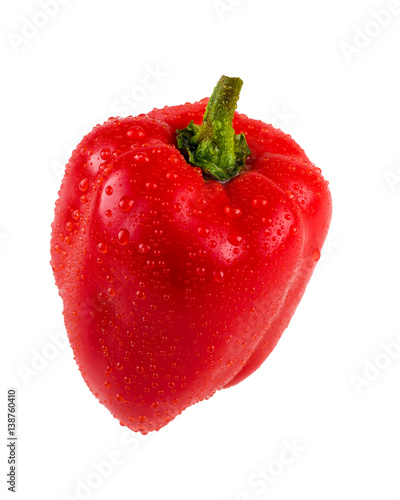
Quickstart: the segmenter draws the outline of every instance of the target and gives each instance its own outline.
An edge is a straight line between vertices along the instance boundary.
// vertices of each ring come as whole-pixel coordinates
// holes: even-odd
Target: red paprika
[[[327,183],[299,146],[287,135],[271,126],[234,111],[242,84],[241,79],[222,77],[211,98],[192,104],[168,107],[135,117],[113,118],[95,128],[79,144],[67,166],[55,212],[51,245],[53,271],[64,305],[65,323],[77,363],[89,388],[122,424],[142,433],[160,429],[190,405],[211,396],[219,389],[238,383],[259,367],[272,350],[292,317],[319,258],[331,218],[331,198]]]

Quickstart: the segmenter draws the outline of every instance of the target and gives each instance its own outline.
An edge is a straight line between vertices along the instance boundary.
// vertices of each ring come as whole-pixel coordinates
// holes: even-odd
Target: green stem
[[[191,121],[186,128],[177,131],[177,142],[179,148],[187,150],[190,163],[203,169],[204,173],[212,176],[221,181],[228,180],[235,176],[244,168],[247,158],[251,153],[244,134],[235,134],[232,123],[243,82],[240,78],[233,78],[222,76],[209,100],[200,126]]]

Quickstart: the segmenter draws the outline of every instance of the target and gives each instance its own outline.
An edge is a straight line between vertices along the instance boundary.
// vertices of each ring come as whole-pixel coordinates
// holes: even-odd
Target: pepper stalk
[[[190,163],[201,168],[205,174],[213,177],[221,181],[226,181],[237,175],[245,166],[246,160],[251,154],[244,134],[235,134],[232,122],[243,83],[240,78],[222,76],[214,90],[210,98],[205,111],[202,124],[197,126],[192,120],[186,128],[177,130],[177,143],[179,148],[187,151]]]

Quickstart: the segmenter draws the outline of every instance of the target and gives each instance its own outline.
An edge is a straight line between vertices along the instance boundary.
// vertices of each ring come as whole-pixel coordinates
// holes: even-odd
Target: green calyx
[[[222,75],[209,100],[200,126],[191,121],[186,128],[177,131],[177,143],[179,148],[187,151],[190,163],[201,168],[205,174],[222,181],[226,181],[237,175],[244,167],[247,159],[251,154],[244,134],[235,134],[232,123],[233,118],[243,81],[239,78],[232,78]]]

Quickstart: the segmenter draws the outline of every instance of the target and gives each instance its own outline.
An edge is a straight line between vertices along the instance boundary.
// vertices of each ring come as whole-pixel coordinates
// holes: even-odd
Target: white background
[[[400,248],[400,2],[391,0],[275,0],[172,0],[110,1],[22,0],[1,3],[1,59],[0,294],[1,361],[0,423],[1,493],[13,498],[6,485],[7,388],[16,388],[18,395],[18,499],[93,499],[254,500],[328,499],[400,500],[400,320],[399,316]],[[244,82],[238,109],[251,117],[270,122],[292,135],[330,182],[334,211],[329,237],[319,264],[293,320],[272,355],[257,372],[241,384],[190,408],[159,432],[142,437],[124,429],[90,393],[81,378],[65,339],[61,304],[49,264],[50,226],[63,168],[73,148],[93,126],[116,114],[124,95],[131,96],[129,114],[140,114],[153,108],[193,101],[209,95],[221,75],[240,76]],[[155,71],[158,76],[147,90],[143,86]]]

